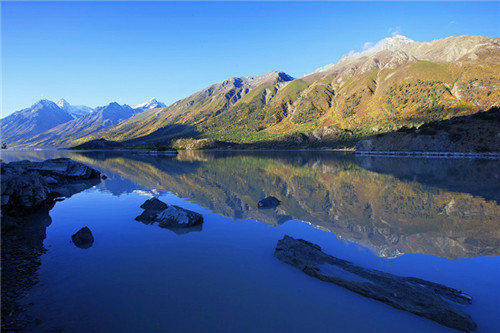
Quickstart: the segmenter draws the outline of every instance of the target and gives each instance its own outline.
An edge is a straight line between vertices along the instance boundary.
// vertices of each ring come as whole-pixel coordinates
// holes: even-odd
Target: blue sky
[[[172,103],[212,84],[230,77],[259,75],[272,70],[281,70],[295,77],[299,77],[329,63],[334,63],[351,50],[360,51],[365,43],[377,41],[397,32],[417,41],[429,41],[455,35],[470,34],[500,37],[500,2],[230,2],[1,2],[2,91],[2,117],[26,107],[43,98],[57,100],[63,97],[72,104],[84,104],[93,107],[106,104],[112,101],[134,105],[154,97],[168,104]]]

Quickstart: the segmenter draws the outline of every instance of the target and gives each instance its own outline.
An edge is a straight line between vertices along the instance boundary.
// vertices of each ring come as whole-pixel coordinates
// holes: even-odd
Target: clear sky
[[[168,104],[172,103],[212,84],[233,76],[252,76],[278,69],[298,78],[326,64],[334,63],[351,50],[360,51],[366,42],[375,42],[397,32],[417,41],[429,41],[455,35],[470,34],[500,37],[500,2],[224,2],[1,2],[2,91],[2,117],[26,107],[43,98],[55,101],[62,98],[75,105],[83,104],[93,107],[107,104],[112,101],[134,105],[154,97]]]

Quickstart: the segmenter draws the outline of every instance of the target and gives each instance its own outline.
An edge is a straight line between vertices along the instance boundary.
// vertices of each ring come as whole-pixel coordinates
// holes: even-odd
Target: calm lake
[[[314,279],[273,257],[276,244],[285,234],[321,245],[324,252],[360,265],[398,275],[418,277],[462,290],[473,297],[473,305],[461,306],[478,324],[478,332],[500,332],[500,160],[366,157],[330,152],[181,152],[175,157],[124,152],[26,151],[6,151],[1,154],[4,162],[26,159],[33,161],[59,157],[68,157],[100,170],[108,178],[95,187],[57,203],[50,213],[51,221],[43,243],[47,251],[41,258],[39,281],[23,300],[29,307],[30,314],[42,321],[27,330],[36,332],[457,332],[432,321],[364,297],[337,286]],[[135,221],[142,212],[140,205],[151,197],[201,213],[204,217],[203,227],[181,233]],[[96,240],[91,248],[81,249],[71,243],[71,236],[84,226],[89,226]],[[276,209],[257,210],[257,202],[267,196],[274,196],[282,202]]]

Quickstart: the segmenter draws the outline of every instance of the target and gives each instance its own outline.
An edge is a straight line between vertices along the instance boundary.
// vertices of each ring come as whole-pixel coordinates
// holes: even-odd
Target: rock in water
[[[141,207],[145,211],[135,219],[146,224],[158,223],[160,227],[174,229],[187,228],[203,223],[203,216],[195,212],[176,206],[170,206],[155,198],[147,200]]]
[[[176,206],[169,206],[168,208],[162,211],[156,216],[155,220],[159,223],[160,227],[173,228],[179,228],[190,227],[199,224],[203,222],[203,217],[201,214]]]
[[[281,201],[276,198],[272,196],[270,196],[258,202],[258,208],[273,208],[277,207],[280,203]]]
[[[468,314],[448,303],[445,299],[461,304],[470,304],[472,298],[458,290],[439,284],[412,277],[401,277],[380,271],[365,269],[348,261],[336,258],[323,252],[319,246],[301,239],[295,239],[286,235],[278,242],[275,252],[275,257],[286,263],[296,267],[305,273],[320,280],[333,283],[362,295],[385,303],[398,309],[404,310],[432,320],[451,328],[466,332],[474,331],[478,326]]]
[[[145,201],[140,207],[144,209],[143,213],[135,218],[135,220],[142,222],[145,224],[150,224],[154,223],[157,215],[162,211],[168,208],[168,205],[156,198],[152,198]]]
[[[168,205],[156,198],[152,198],[146,201],[139,207],[147,210],[161,211],[168,208]]]
[[[94,238],[91,231],[88,227],[84,227],[72,236],[72,240],[75,245],[76,246],[83,249],[87,249],[91,247],[93,245],[94,239]]]

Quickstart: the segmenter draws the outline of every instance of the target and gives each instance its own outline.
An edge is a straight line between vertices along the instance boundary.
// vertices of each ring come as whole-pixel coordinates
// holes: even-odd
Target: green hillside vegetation
[[[403,127],[420,127],[425,123],[448,119],[452,117],[471,114],[497,106],[500,100],[500,39],[477,36],[458,36],[426,43],[415,42],[396,51],[383,50],[376,53],[364,53],[344,58],[336,64],[323,70],[295,79],[282,72],[271,72],[260,76],[233,78],[220,82],[164,108],[147,110],[114,126],[88,132],[81,130],[84,135],[65,137],[70,139],[63,142],[45,133],[30,141],[30,145],[74,145],[101,138],[134,146],[168,145],[180,138],[209,139],[240,144],[302,144],[306,146],[354,146],[357,140],[375,134],[393,131]],[[313,132],[325,127],[342,133],[336,142],[331,136],[324,142],[322,135]]]
[[[470,114],[493,105],[499,100],[499,78],[500,68],[492,69],[486,73],[477,66],[469,66],[459,79],[455,80],[456,70],[452,64],[438,64],[425,61],[419,61],[412,64],[389,71],[375,70],[357,77],[350,77],[334,90],[335,75],[328,76],[320,80],[294,80],[281,88],[271,85],[256,88],[239,100],[233,100],[234,92],[210,103],[197,102],[190,105],[196,111],[188,116],[179,113],[175,116],[166,117],[161,124],[176,123],[192,126],[192,130],[197,133],[195,137],[240,143],[271,141],[284,133],[301,133],[311,131],[322,126],[333,126],[352,131],[355,138],[398,129],[402,127],[417,127],[428,122],[446,119],[459,115]],[[186,135],[180,132],[155,137],[159,140],[167,140]],[[111,133],[106,138],[117,140],[129,140],[130,136]],[[166,108],[163,113],[176,112],[175,108]],[[160,125],[156,122],[151,124],[154,130]],[[455,85],[459,93],[453,94],[452,90]]]

